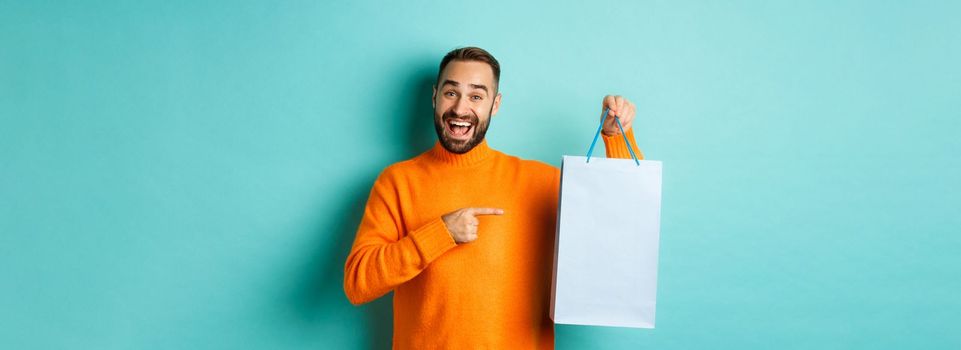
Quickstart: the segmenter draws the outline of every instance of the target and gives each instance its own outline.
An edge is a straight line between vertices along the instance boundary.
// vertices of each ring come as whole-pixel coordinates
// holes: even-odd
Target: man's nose
[[[468,115],[470,111],[470,107],[466,96],[461,96],[457,101],[454,107],[454,112],[459,116],[464,116]]]

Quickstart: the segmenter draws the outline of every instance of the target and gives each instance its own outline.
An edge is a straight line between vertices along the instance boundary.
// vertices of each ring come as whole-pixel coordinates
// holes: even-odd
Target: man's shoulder
[[[542,161],[531,159],[526,159],[500,152],[507,160],[513,163],[518,167],[524,170],[541,173],[552,173],[560,170],[554,166]]]
[[[559,169],[552,165],[542,161],[537,160],[525,159],[520,159],[521,163],[526,167],[531,169],[535,171],[544,172],[552,172],[559,171]]]
[[[418,171],[422,168],[423,162],[422,158],[425,157],[425,154],[419,154],[419,155],[387,165],[381,172],[379,176],[379,180],[393,180],[410,174]]]

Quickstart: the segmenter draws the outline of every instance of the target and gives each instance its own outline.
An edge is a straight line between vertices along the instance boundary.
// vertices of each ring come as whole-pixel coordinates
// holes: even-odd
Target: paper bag
[[[588,164],[586,157],[563,156],[552,292],[551,316],[555,323],[564,324],[653,328],[655,317],[662,176],[661,162],[644,160],[592,158]]]

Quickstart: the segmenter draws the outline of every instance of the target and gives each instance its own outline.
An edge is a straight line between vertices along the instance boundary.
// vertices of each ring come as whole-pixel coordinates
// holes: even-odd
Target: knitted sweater
[[[438,143],[425,153],[387,167],[375,181],[345,267],[344,289],[349,300],[355,305],[368,302],[393,291],[394,327],[393,345],[395,349],[472,349],[476,348],[513,349],[552,349],[554,345],[554,327],[549,315],[550,292],[560,173],[558,169],[541,162],[520,159],[492,149],[484,141],[466,154],[451,154]],[[440,216],[464,207],[491,207],[504,209],[504,215],[479,217],[478,238],[471,243],[456,244]],[[608,157],[631,158],[622,135],[603,136]],[[635,144],[632,130],[627,130],[627,136],[638,157],[643,157]]]

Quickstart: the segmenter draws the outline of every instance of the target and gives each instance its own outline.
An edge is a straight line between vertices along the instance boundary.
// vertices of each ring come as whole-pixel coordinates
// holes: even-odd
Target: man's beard
[[[478,117],[474,115],[462,116],[457,116],[453,111],[449,110],[442,115],[441,118],[435,118],[435,130],[442,146],[451,153],[460,154],[467,153],[483,141],[490,122],[490,117],[483,123],[480,122]],[[472,125],[474,134],[471,138],[465,141],[455,140],[451,138],[446,134],[448,119],[468,120]]]

